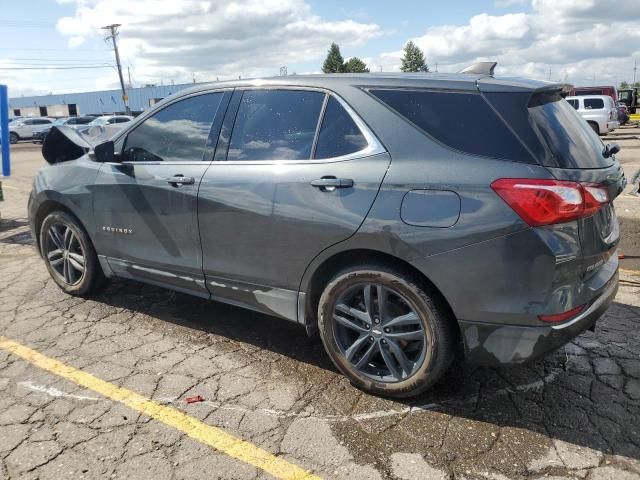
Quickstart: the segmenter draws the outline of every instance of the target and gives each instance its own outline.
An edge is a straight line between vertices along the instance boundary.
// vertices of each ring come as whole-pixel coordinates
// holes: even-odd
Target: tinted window
[[[114,117],[116,118],[111,121],[114,123],[125,123],[130,121],[130,119],[125,117]]]
[[[579,100],[575,99],[568,99],[567,101],[574,109],[578,110],[579,108]]]
[[[554,164],[563,168],[599,168],[611,165],[612,159],[605,158],[602,154],[604,146],[598,136],[574,109],[566,102],[562,101],[560,94],[538,94],[532,98],[529,111],[537,131],[542,139],[548,146],[554,155]]]
[[[366,147],[367,143],[364,136],[348,113],[334,97],[329,97],[322,123],[316,147],[315,158],[321,159],[341,156],[356,152]]]
[[[426,133],[449,147],[471,154],[533,163],[531,156],[521,143],[489,106],[479,94],[424,91],[418,90],[373,90],[370,92]]]
[[[591,109],[603,109],[604,107],[604,101],[601,99],[589,98],[585,98],[584,100],[583,98],[584,108],[588,110]]]
[[[309,159],[322,104],[324,100],[324,94],[320,92],[285,90],[266,90],[262,91],[245,91],[241,100],[230,142],[227,160],[294,160]]]
[[[146,120],[132,131],[127,137],[123,151],[125,161],[198,161],[202,160],[207,139],[218,107],[222,98],[222,93],[213,93],[189,98],[167,106]]]

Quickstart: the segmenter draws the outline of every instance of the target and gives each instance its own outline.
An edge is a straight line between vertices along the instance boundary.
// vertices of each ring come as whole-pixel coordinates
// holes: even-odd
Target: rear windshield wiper
[[[620,146],[616,143],[612,143],[610,144],[606,144],[603,150],[602,155],[606,158],[608,158],[616,154],[620,151]]]

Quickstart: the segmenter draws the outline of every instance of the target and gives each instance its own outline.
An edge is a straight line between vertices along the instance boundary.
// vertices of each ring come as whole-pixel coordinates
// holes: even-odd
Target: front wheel
[[[19,136],[14,132],[11,132],[10,135],[10,144],[17,144],[19,140]]]
[[[80,224],[68,212],[56,211],[47,216],[42,223],[40,231],[40,246],[43,259],[51,276],[61,289],[72,295],[84,295],[96,290],[103,284],[105,279],[94,248],[88,236]]]
[[[447,314],[445,309],[411,276],[383,266],[363,266],[348,269],[335,276],[328,284],[320,299],[318,311],[319,329],[324,346],[336,367],[352,381],[357,387],[374,394],[398,398],[414,396],[424,391],[441,378],[453,359],[454,339],[452,320]]]

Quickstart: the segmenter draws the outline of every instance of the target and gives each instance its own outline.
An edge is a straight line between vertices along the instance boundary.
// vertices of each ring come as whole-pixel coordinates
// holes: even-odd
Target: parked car
[[[132,121],[135,117],[124,115],[106,115],[97,117],[84,127],[79,130],[81,133],[93,136],[99,135],[103,132],[105,127],[109,127],[109,130],[114,132],[124,127],[128,123]]]
[[[49,165],[39,172],[29,199],[30,228],[50,275],[62,290],[73,295],[87,295],[112,276],[148,283],[266,313],[304,326],[310,335],[318,331],[331,360],[356,386],[372,393],[396,397],[414,396],[443,377],[461,343],[467,361],[484,365],[520,364],[546,355],[593,325],[613,300],[617,291],[619,226],[611,203],[626,185],[614,145],[605,145],[563,98],[563,85],[524,79],[500,79],[487,74],[429,75],[357,75],[294,76],[203,85],[174,94],[131,122],[107,142],[93,146],[69,129],[53,127],[42,148]]]
[[[565,98],[584,120],[585,119],[594,132],[599,135],[604,135],[619,127],[618,114],[618,110],[613,100],[607,95],[591,95],[589,96],[569,96]]]
[[[78,116],[74,117],[61,118],[56,119],[52,125],[45,128],[36,133],[34,133],[33,140],[34,143],[43,143],[44,139],[49,132],[52,126],[56,126],[65,125],[77,130],[83,128],[96,118],[95,116]]]
[[[43,129],[52,125],[54,120],[50,118],[42,117],[38,117],[34,118],[23,118],[12,121],[9,125],[10,139],[10,143],[14,144],[21,140],[28,140],[34,137],[33,135]]]
[[[570,89],[567,93],[568,96],[582,96],[605,95],[610,96],[614,102],[618,102],[618,92],[615,86],[591,86],[587,87],[574,87]]]

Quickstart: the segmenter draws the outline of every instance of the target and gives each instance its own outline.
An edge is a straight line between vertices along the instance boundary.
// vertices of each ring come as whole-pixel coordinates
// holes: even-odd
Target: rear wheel
[[[591,122],[589,122],[589,124],[594,131],[597,135],[600,135],[599,127],[597,123]]]
[[[14,132],[11,132],[10,135],[10,144],[14,144],[18,143],[19,139],[19,135]]]
[[[351,268],[336,275],[328,284],[320,299],[318,313],[320,335],[325,347],[336,367],[350,379],[357,387],[375,394],[398,398],[415,396],[433,385],[444,373],[452,361],[454,352],[452,324],[445,311],[427,291],[410,276],[388,267],[371,265]]]
[[[48,270],[51,276],[61,289],[72,295],[84,295],[99,288],[103,284],[105,279],[92,244],[84,230],[74,218],[65,212],[57,211],[50,214],[44,219],[40,231],[40,248]]]

